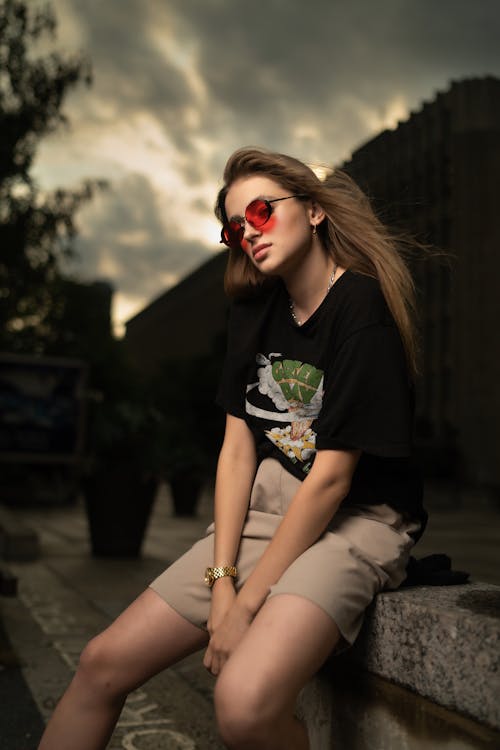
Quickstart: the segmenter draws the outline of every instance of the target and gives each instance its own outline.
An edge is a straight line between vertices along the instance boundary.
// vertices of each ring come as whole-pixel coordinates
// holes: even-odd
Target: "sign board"
[[[86,373],[86,365],[82,361],[55,357],[14,355],[0,353],[0,461],[31,463],[74,463],[80,459],[83,447],[83,437]]]

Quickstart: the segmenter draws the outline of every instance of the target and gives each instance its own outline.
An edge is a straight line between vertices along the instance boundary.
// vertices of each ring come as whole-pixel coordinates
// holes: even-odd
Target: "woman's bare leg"
[[[309,744],[306,729],[294,715],[296,697],[302,688],[324,662],[340,639],[340,633],[334,621],[317,605],[303,597],[282,594],[271,598],[265,603],[237,648],[224,667],[216,685],[215,694],[216,713],[220,732],[228,748],[240,750],[259,748],[259,750],[308,750]]]
[[[208,636],[206,632],[184,619],[151,589],[147,589],[116,620],[113,624],[89,643],[81,655],[79,667],[70,685],[55,710],[42,738],[39,750],[102,750],[106,747],[122,708],[127,694],[156,674],[207,644]]]

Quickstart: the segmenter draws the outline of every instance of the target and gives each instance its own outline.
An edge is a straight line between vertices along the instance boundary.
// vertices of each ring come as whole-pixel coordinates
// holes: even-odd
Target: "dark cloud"
[[[157,294],[174,281],[176,276],[180,277],[210,257],[206,247],[199,243],[183,239],[174,232],[166,232],[165,219],[169,208],[160,202],[159,197],[146,177],[138,174],[130,174],[120,182],[113,185],[110,190],[100,195],[81,217],[80,224],[85,223],[85,230],[78,239],[76,247],[80,259],[73,268],[86,278],[108,278],[121,293],[135,297],[142,296],[148,299]]]
[[[500,16],[500,5],[493,0],[475,4],[452,0],[439,3],[409,0],[383,0],[376,3],[313,0],[305,4],[300,0],[273,0],[249,4],[243,0],[217,1],[178,0],[171,4],[182,17],[191,37],[197,39],[199,65],[208,93],[201,126],[203,133],[221,145],[213,157],[212,169],[219,171],[228,152],[242,143],[259,144],[327,162],[338,161],[373,134],[384,120],[393,100],[399,96],[413,110],[425,99],[446,88],[450,79],[490,72],[500,73],[500,49],[495,34]],[[304,122],[311,124],[317,135],[307,138],[296,136],[296,127]]]
[[[103,91],[115,100],[118,106],[125,108],[145,105],[155,107],[167,103],[173,107],[183,106],[187,101],[185,82],[179,73],[155,48],[150,39],[150,19],[145,9],[149,3],[126,0],[104,3],[100,0],[86,0],[86,3],[75,3],[74,8],[78,12],[85,35],[90,43],[91,56],[96,73],[96,81]]]
[[[334,0],[256,0],[250,4],[245,0],[177,0],[144,2],[140,0],[88,0],[84,4],[72,0],[93,60],[96,77],[95,94],[108,105],[95,110],[109,117],[125,117],[141,108],[155,116],[180,153],[190,180],[196,179],[192,163],[199,154],[196,136],[212,139],[224,154],[243,143],[260,144],[283,150],[299,146],[305,151],[315,147],[294,138],[295,127],[305,119],[314,123],[319,135],[316,150],[322,152],[324,160],[340,158],[339,148],[353,148],[372,133],[362,109],[368,107],[382,117],[395,94],[404,96],[413,109],[421,100],[446,87],[449,79],[473,74],[500,73],[500,47],[497,35],[500,7],[497,1],[432,0],[381,0],[377,2]],[[190,56],[195,59],[206,96],[196,96],[183,65]],[[171,52],[170,59],[160,52],[158,41],[163,37]],[[223,157],[217,153],[214,166],[219,168]]]
[[[154,20],[146,10],[154,5],[136,0],[116,0],[104,3],[99,0],[87,0],[83,3],[72,0],[72,9],[77,18],[94,73],[93,97],[82,97],[82,106],[80,114],[90,122],[102,126],[129,116],[140,110],[156,115],[178,147],[185,147],[184,112],[193,102],[185,76],[173,62],[167,59],[153,41]]]

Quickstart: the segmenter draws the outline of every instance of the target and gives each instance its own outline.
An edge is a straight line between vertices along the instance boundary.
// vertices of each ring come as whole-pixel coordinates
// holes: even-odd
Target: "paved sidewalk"
[[[137,560],[97,560],[90,556],[85,515],[82,505],[66,508],[17,511],[17,515],[40,535],[41,559],[28,563],[4,563],[19,579],[18,598],[0,598],[0,615],[13,648],[20,658],[23,676],[43,721],[47,721],[57,700],[69,682],[82,648],[89,639],[108,625],[148,584],[152,579],[201,535],[211,519],[211,497],[207,492],[202,499],[199,515],[196,519],[172,518],[168,492],[163,488],[157,499],[144,545],[142,558]],[[110,745],[110,750],[215,750],[222,747],[217,738],[213,717],[212,700],[213,679],[201,665],[202,654],[195,654],[153,680],[130,696]],[[32,712],[30,726],[23,724],[23,736],[11,737],[8,745],[0,744],[1,750],[35,750],[40,723]],[[7,706],[3,695],[2,713]]]
[[[6,738],[0,746],[4,750],[34,750],[42,721],[46,721],[73,673],[80,651],[89,638],[101,630],[128,605],[167,564],[175,559],[201,535],[211,519],[211,495],[208,491],[203,495],[197,519],[184,519],[172,517],[169,491],[163,487],[156,501],[144,544],[142,558],[137,560],[97,560],[90,557],[86,518],[81,504],[67,508],[16,510],[15,515],[38,532],[42,554],[36,562],[2,564],[20,578],[18,598],[0,598],[0,617],[13,648],[21,663],[24,683],[0,697],[4,718],[19,709],[14,701],[22,700],[30,718],[22,719],[22,736]],[[212,711],[213,680],[201,664],[201,654],[197,654],[157,677],[130,696],[110,746],[110,750],[214,750],[222,747],[217,738]],[[466,496],[456,507],[456,500],[430,493],[431,517],[426,535],[415,550],[416,557],[433,552],[445,552],[451,555],[455,569],[467,569],[474,579],[500,584],[500,509],[483,497]],[[8,674],[8,669],[0,673],[0,683]],[[30,709],[29,693],[35,702]]]

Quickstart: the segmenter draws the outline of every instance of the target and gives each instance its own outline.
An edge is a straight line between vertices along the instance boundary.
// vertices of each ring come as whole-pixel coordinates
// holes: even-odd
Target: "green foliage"
[[[104,469],[113,471],[120,466],[141,476],[159,476],[161,470],[165,425],[165,418],[154,402],[148,385],[137,371],[131,367],[122,341],[112,340],[107,348],[106,355],[100,365],[93,368],[90,389],[87,393],[88,416],[85,454],[87,458],[84,472],[88,475],[100,474]]]
[[[222,355],[218,353],[178,361],[166,360],[154,377],[145,377],[129,364],[123,342],[116,341],[114,346],[108,348],[108,356],[99,372],[94,371],[93,388],[90,394],[87,445],[87,476],[121,465],[128,470],[132,468],[143,476],[157,476],[169,481],[180,475],[201,478],[213,476],[224,430],[224,413],[214,402],[222,364]]]
[[[108,471],[118,466],[143,476],[158,476],[161,472],[161,435],[164,425],[164,418],[154,407],[136,398],[125,400],[116,400],[103,399],[91,404],[89,427],[88,461],[86,468],[86,474],[94,474],[104,469]]]
[[[33,54],[39,40],[55,34],[56,20],[50,6],[36,9],[26,0],[0,0],[0,176],[0,349],[24,352],[46,352],[54,335],[54,307],[64,305],[60,284],[62,259],[71,256],[73,239],[76,232],[74,217],[79,207],[91,197],[95,189],[103,186],[103,182],[89,181],[75,190],[59,189],[52,192],[41,191],[30,173],[39,140],[67,122],[61,109],[67,93],[80,82],[91,84],[90,64],[81,56],[64,57],[55,51],[40,57]]]
[[[180,472],[189,470],[203,476],[210,476],[214,474],[224,429],[224,416],[222,411],[215,403],[215,395],[220,375],[222,358],[214,354],[181,361],[166,361],[150,385],[149,390],[152,402],[164,420],[161,432],[161,464],[163,476],[168,479]]]

